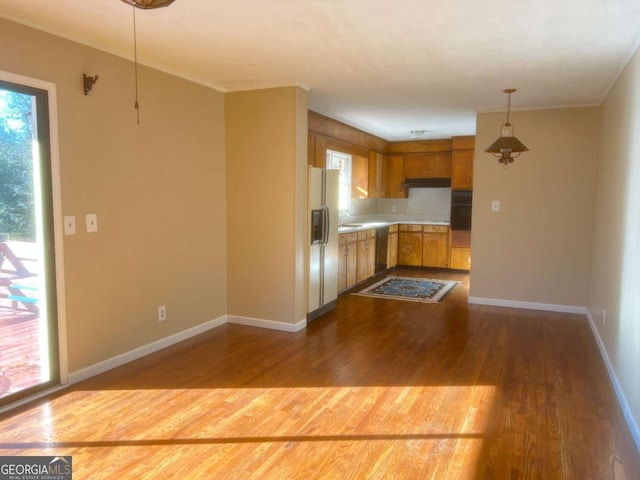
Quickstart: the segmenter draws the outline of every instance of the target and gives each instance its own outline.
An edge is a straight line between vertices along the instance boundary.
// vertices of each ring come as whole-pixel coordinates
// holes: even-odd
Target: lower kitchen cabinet
[[[338,292],[348,289],[357,283],[357,233],[352,233],[339,235],[338,262]]]
[[[449,227],[441,225],[426,225],[423,227],[422,266],[429,267],[447,268],[449,263]]]
[[[430,267],[447,268],[449,264],[449,227],[445,225],[419,225],[403,224],[399,226],[398,249],[398,264],[408,266],[421,266]]]
[[[450,268],[460,270],[470,270],[471,264],[471,231],[466,231],[452,230],[450,235],[451,239],[450,252]]]
[[[387,268],[392,268],[398,265],[398,225],[391,225],[389,228],[388,244],[387,257]]]
[[[470,270],[471,264],[471,249],[468,247],[452,247],[450,251],[450,269],[466,270]]]
[[[356,276],[357,282],[364,281],[375,274],[376,236],[376,229],[371,229],[369,230],[361,231],[357,232],[357,259]]]
[[[399,226],[398,247],[398,264],[409,266],[422,266],[422,225],[416,225],[402,224]]]

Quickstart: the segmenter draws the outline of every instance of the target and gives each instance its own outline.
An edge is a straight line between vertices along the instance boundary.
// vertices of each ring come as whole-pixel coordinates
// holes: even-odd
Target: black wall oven
[[[451,210],[450,225],[452,230],[471,231],[472,196],[473,191],[456,191],[451,192]]]

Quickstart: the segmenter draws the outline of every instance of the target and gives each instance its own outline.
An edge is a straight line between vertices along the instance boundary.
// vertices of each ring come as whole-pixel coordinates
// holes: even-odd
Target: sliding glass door
[[[60,383],[57,306],[56,301],[51,152],[48,91],[0,80],[0,407],[19,399]]]

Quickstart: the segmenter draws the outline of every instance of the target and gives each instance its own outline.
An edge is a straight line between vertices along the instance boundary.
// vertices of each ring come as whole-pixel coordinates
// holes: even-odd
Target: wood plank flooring
[[[630,436],[584,316],[473,305],[467,304],[468,278],[465,274],[399,269],[398,274],[458,279],[462,282],[438,305],[346,295],[340,297],[336,310],[310,323],[304,332],[288,333],[229,324],[71,387],[40,402],[0,416],[0,455],[73,455],[74,479],[214,478],[233,479],[640,479],[640,456]]]
[[[40,333],[41,323],[37,315],[32,312],[10,308],[0,305],[0,398],[7,396],[34,386],[40,383],[41,371]]]

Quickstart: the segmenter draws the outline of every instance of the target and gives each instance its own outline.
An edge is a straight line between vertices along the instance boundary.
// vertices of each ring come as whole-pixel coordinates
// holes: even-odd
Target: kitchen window
[[[326,168],[329,169],[339,170],[339,204],[340,216],[348,215],[351,205],[351,182],[352,160],[352,156],[348,154],[331,150],[327,150],[326,159]]]

